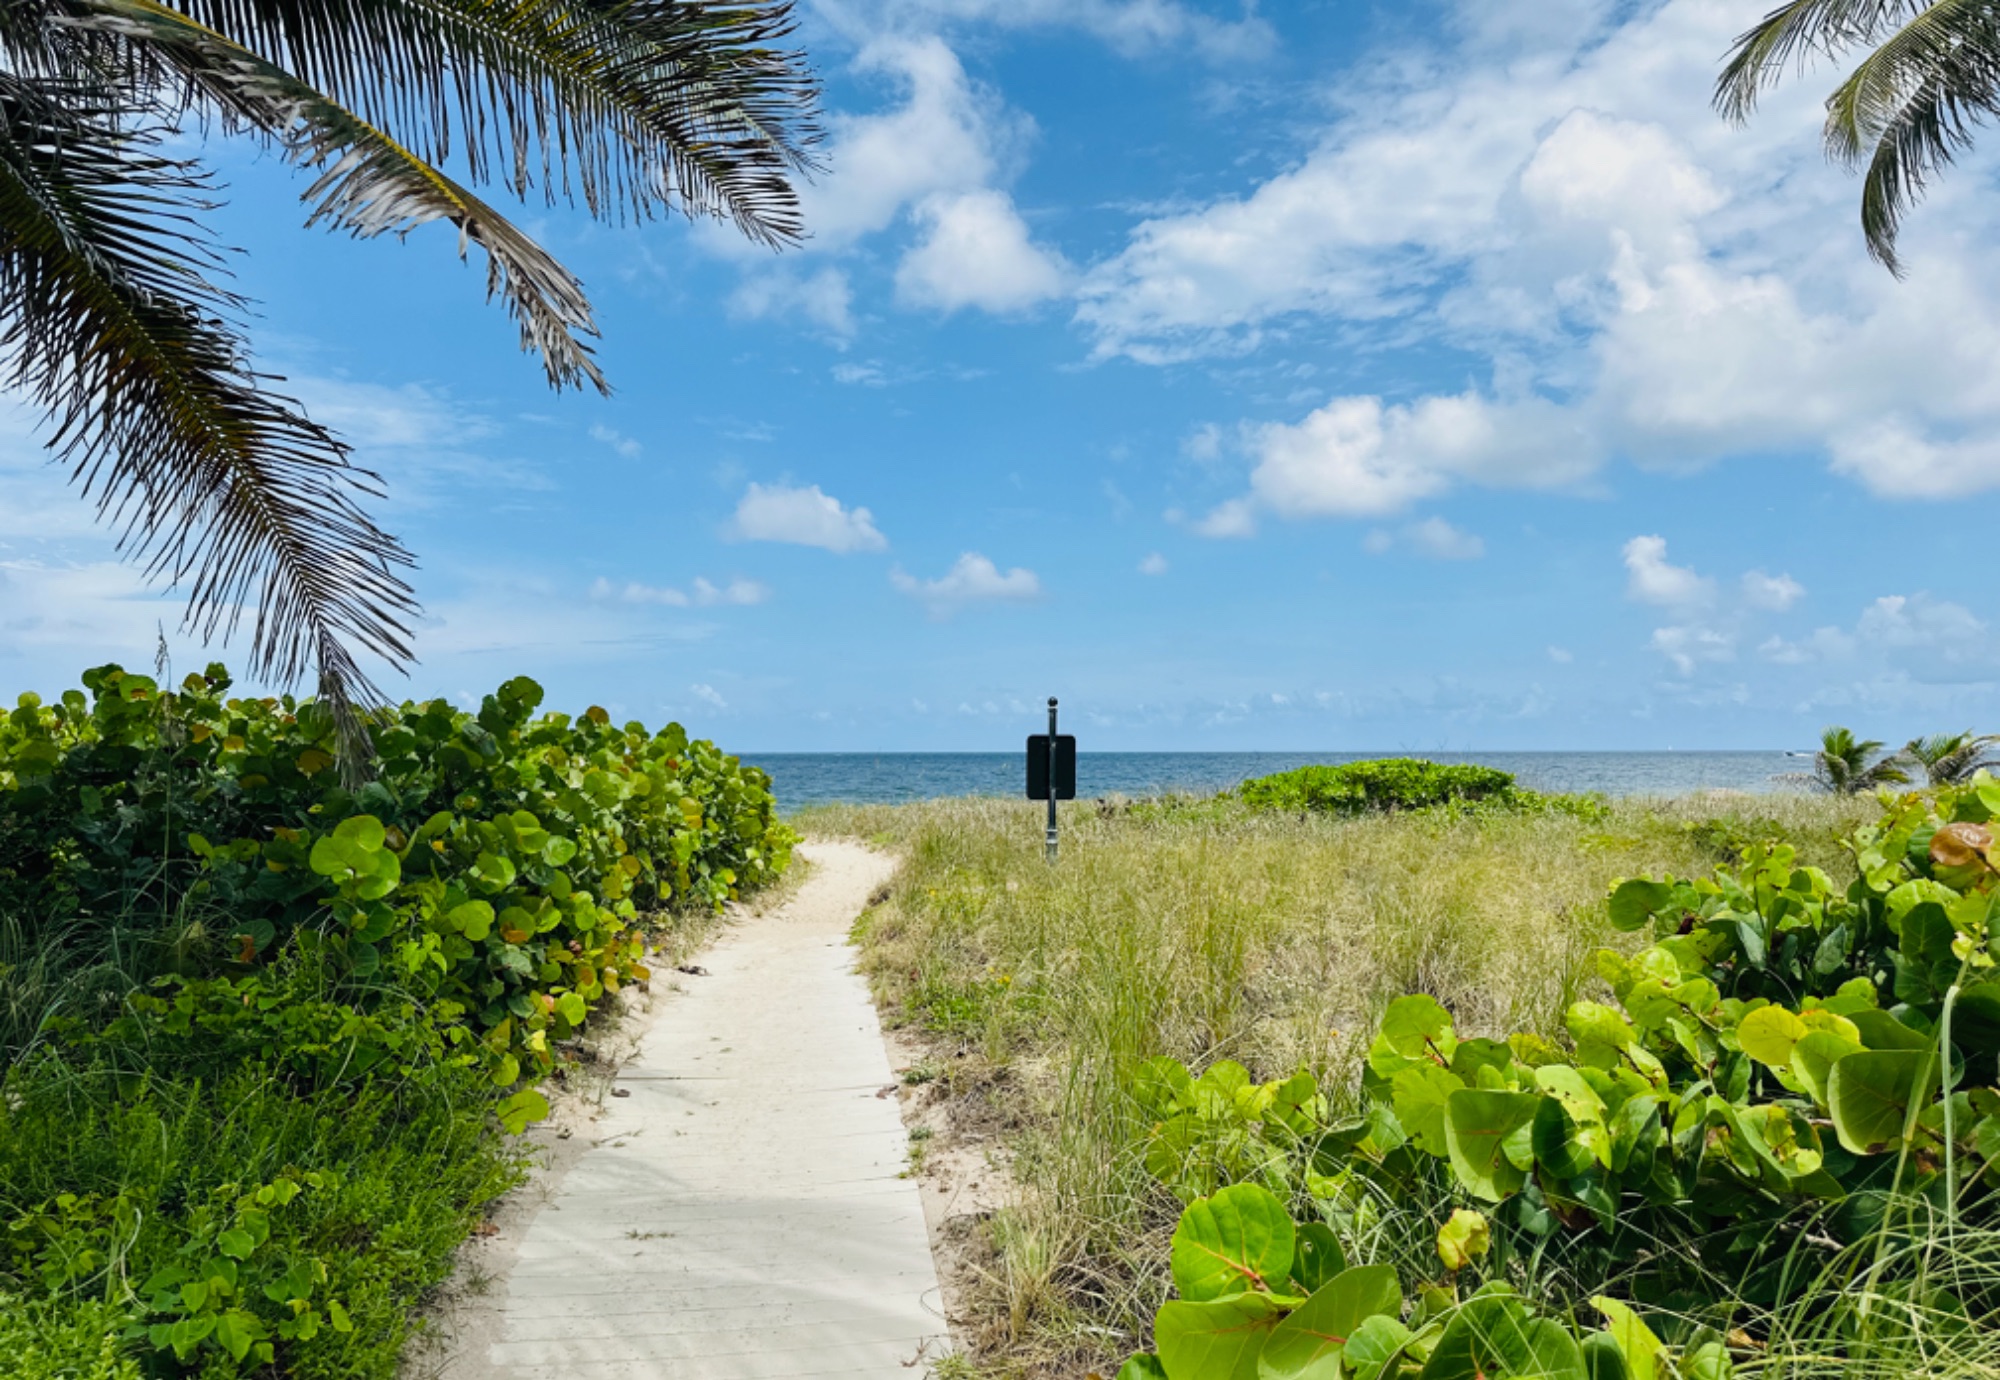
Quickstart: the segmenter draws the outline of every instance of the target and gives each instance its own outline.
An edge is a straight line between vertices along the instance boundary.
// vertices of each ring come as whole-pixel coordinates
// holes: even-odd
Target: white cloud
[[[1143,558],[1139,563],[1137,569],[1143,575],[1155,577],[1165,575],[1170,569],[1169,562],[1162,554],[1155,552]]]
[[[1035,243],[1004,184],[1019,171],[1034,133],[1034,121],[1007,106],[998,93],[972,80],[942,35],[878,28],[873,15],[846,23],[862,45],[851,67],[859,76],[884,80],[893,90],[891,105],[868,113],[836,112],[829,116],[824,175],[800,188],[801,212],[810,237],[800,252],[806,256],[858,257],[867,238],[907,228],[912,234],[895,276],[897,301],[908,308],[949,312],[971,308],[1009,315],[1065,294],[1073,272],[1057,251]],[[700,232],[709,246],[747,266],[730,306],[742,318],[804,315],[844,345],[857,333],[852,284],[843,268],[769,267],[725,227]]]
[[[1652,647],[1670,660],[1684,676],[1692,675],[1698,664],[1705,662],[1723,662],[1734,660],[1735,640],[1729,633],[1717,629],[1695,625],[1662,627],[1654,630],[1651,640]]]
[[[896,274],[897,297],[906,304],[950,312],[969,306],[996,313],[1020,312],[1063,293],[1070,272],[1059,256],[1034,244],[1009,195],[989,188],[959,193],[929,197],[914,210],[924,238],[903,257]]]
[[[899,591],[924,603],[934,618],[945,618],[967,604],[991,602],[1024,602],[1040,598],[1043,589],[1035,573],[1019,566],[1002,573],[993,561],[981,554],[970,552],[962,554],[948,572],[937,579],[921,580],[898,569],[891,572],[891,583]]]
[[[1783,665],[1794,665],[1820,661],[1845,661],[1854,655],[1857,646],[1852,635],[1836,627],[1823,625],[1799,641],[1791,641],[1779,635],[1773,635],[1760,644],[1757,652],[1766,660]]]
[[[1895,595],[1878,598],[1862,612],[1855,632],[1864,643],[1901,648],[1921,647],[1941,649],[1948,654],[1971,653],[1976,649],[1983,658],[1987,636],[1986,625],[1964,606],[1920,593],[1914,596]]]
[[[637,582],[616,586],[601,576],[591,587],[592,598],[601,600],[617,598],[629,603],[647,603],[675,607],[747,606],[765,603],[771,595],[769,587],[756,581],[736,577],[721,587],[704,578],[696,578],[688,589],[652,586]]]
[[[1504,25],[1461,13],[1432,45],[1382,54],[1342,92],[1330,121],[1296,163],[1246,190],[1142,222],[1081,284],[1077,316],[1103,354],[1160,362],[1245,351],[1316,318],[1353,337],[1394,342],[1412,335],[1489,360],[1493,383],[1455,396],[1399,402],[1374,423],[1366,398],[1337,398],[1283,432],[1254,489],[1261,505],[1297,515],[1381,514],[1463,484],[1578,483],[1620,456],[1651,467],[1688,468],[1731,456],[1819,450],[1836,471],[1887,497],[1949,499],[2000,486],[1999,286],[1981,268],[1995,196],[1969,179],[1947,183],[1912,224],[1908,280],[1899,284],[1864,258],[1853,219],[1854,180],[1819,160],[1815,82],[1786,82],[1745,130],[1718,120],[1699,97],[1744,19],[1720,0],[1672,0],[1624,9],[1576,0],[1574,23]],[[1487,439],[1440,451],[1424,445],[1411,424],[1440,401],[1487,422]]]
[[[1788,574],[1770,575],[1760,569],[1745,573],[1741,581],[1744,598],[1754,607],[1775,612],[1785,611],[1806,594],[1805,588]]]
[[[1667,607],[1682,607],[1705,604],[1714,597],[1714,582],[1689,568],[1671,565],[1666,558],[1667,544],[1664,538],[1656,535],[1644,535],[1631,538],[1623,547],[1623,559],[1628,572],[1628,595],[1635,600]]]
[[[1185,438],[1182,444],[1183,453],[1190,459],[1202,464],[1214,463],[1222,453],[1222,429],[1213,423],[1207,423],[1199,427]]]
[[[822,492],[818,486],[796,487],[780,483],[768,486],[752,482],[741,499],[728,532],[740,540],[783,542],[816,547],[837,553],[885,550],[889,542],[875,527],[871,512],[862,506],[847,510],[837,499]]]
[[[1485,546],[1482,538],[1457,528],[1444,519],[1435,516],[1403,527],[1395,532],[1380,528],[1371,530],[1363,540],[1363,549],[1372,554],[1386,554],[1400,543],[1420,555],[1437,560],[1473,560],[1485,555]]]
[[[2000,485],[2000,434],[1930,437],[1908,418],[1890,418],[1835,437],[1832,443],[1832,470],[1858,478],[1872,493],[1885,498],[1951,500]]]
[[[608,446],[621,456],[628,459],[637,458],[642,452],[643,448],[639,442],[607,426],[600,424],[593,424],[588,431],[591,438]]]
[[[820,327],[839,342],[852,338],[856,328],[852,312],[852,292],[846,273],[829,266],[808,275],[785,268],[773,268],[753,273],[740,283],[729,298],[729,311],[739,318],[757,320],[798,315]]]
[[[696,683],[689,686],[690,693],[700,700],[718,710],[727,710],[728,701],[711,685],[704,683]]]
[[[1865,663],[1872,672],[1897,675],[1918,685],[1981,682],[2000,678],[2000,641],[1986,622],[1961,604],[1920,592],[1912,595],[1885,595],[1872,601],[1862,609],[1851,629],[1825,625],[1794,641],[1774,634],[1757,648],[1763,659],[1782,665]]]
[[[1397,512],[1418,501],[1445,492],[1459,477],[1512,486],[1549,487],[1571,483],[1590,471],[1569,422],[1555,406],[1531,397],[1504,403],[1471,394],[1427,398],[1414,405],[1386,405],[1379,397],[1339,397],[1295,424],[1269,423],[1244,429],[1244,442],[1256,461],[1246,502],[1288,518],[1377,516]]]
[[[874,363],[844,363],[833,365],[831,372],[836,382],[850,386],[884,387],[888,381],[881,367]]]
[[[1404,539],[1420,553],[1439,560],[1471,560],[1483,556],[1485,549],[1483,539],[1476,535],[1462,531],[1443,519],[1433,516],[1404,529]]]
[[[997,95],[974,86],[953,51],[936,35],[879,37],[865,45],[853,64],[858,74],[885,76],[903,91],[903,103],[884,112],[868,114],[836,113],[828,119],[827,174],[801,189],[802,208],[815,250],[844,249],[862,237],[889,228],[905,210],[935,193],[972,191],[988,184],[1017,153],[1033,125],[1007,112]]]
[[[1574,660],[1574,654],[1567,649],[1556,645],[1550,645],[1546,650],[1548,658],[1553,662],[1559,664],[1571,664]]]
[[[1240,498],[1226,501],[1192,524],[1195,531],[1200,535],[1213,538],[1238,539],[1254,536],[1257,530],[1255,512],[1249,500]]]

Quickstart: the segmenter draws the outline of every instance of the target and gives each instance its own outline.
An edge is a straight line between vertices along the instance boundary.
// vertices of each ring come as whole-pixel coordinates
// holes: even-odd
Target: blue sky
[[[805,194],[812,244],[774,257],[709,224],[610,228],[536,205],[518,218],[583,277],[597,304],[614,398],[552,394],[444,228],[362,245],[300,229],[299,177],[240,149],[222,157],[233,192],[220,222],[260,311],[259,354],[391,484],[382,518],[418,552],[425,616],[406,693],[470,698],[518,672],[543,681],[553,705],[684,723],[738,750],[1011,748],[1054,693],[1088,748],[1661,748],[1798,746],[1835,720],[1892,741],[1930,729],[1999,728],[2000,608],[1978,571],[2000,486],[2000,328],[1990,230],[2000,203],[1985,156],[1953,172],[1910,223],[1900,284],[1864,256],[1852,178],[1822,161],[1815,136],[1827,72],[1786,84],[1747,130],[1728,127],[1706,105],[1717,57],[1767,0],[1224,4],[1223,0],[817,0],[802,35],[826,81],[830,172]],[[0,689],[60,689],[91,663],[149,663],[156,620],[177,618],[118,558],[17,413],[0,415]],[[179,667],[207,655],[172,636]]]

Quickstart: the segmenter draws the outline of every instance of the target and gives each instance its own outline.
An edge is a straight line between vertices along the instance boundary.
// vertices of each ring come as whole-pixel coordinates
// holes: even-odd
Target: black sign
[[[1050,796],[1050,739],[1047,734],[1029,736],[1027,740],[1027,771],[1026,794],[1029,800],[1048,800]],[[1055,799],[1067,800],[1076,798],[1076,740],[1074,735],[1062,734],[1056,736],[1054,757]]]

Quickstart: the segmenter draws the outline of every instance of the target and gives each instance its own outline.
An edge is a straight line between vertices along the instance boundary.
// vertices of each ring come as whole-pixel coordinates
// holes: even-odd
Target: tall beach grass
[[[1354,1097],[1360,1061],[1381,1008],[1398,994],[1428,992],[1453,1010],[1461,1034],[1558,1030],[1568,1004],[1595,991],[1594,952],[1617,940],[1603,918],[1606,886],[1622,875],[1705,873],[1751,840],[1782,836],[1838,878],[1852,874],[1839,838],[1876,810],[1872,801],[1720,795],[1612,803],[1594,820],[1557,812],[1452,817],[1422,813],[1341,821],[1249,813],[1229,805],[1162,809],[1079,803],[1063,809],[1061,862],[1043,862],[1040,806],[987,798],[898,807],[826,807],[800,817],[805,831],[872,839],[906,856],[894,893],[858,926],[863,964],[892,1018],[928,1034],[971,1119],[999,1129],[1016,1183],[1016,1202],[989,1225],[982,1280],[975,1292],[978,1362],[1002,1373],[1071,1374],[1111,1366],[1136,1344],[1167,1289],[1165,1240],[1178,1207],[1140,1163],[1147,1126],[1126,1082],[1136,1062],[1163,1053],[1197,1066],[1226,1056],[1264,1080],[1309,1067],[1338,1100]],[[1387,1204],[1377,1232],[1383,1259],[1430,1252],[1434,1224],[1403,1219]]]

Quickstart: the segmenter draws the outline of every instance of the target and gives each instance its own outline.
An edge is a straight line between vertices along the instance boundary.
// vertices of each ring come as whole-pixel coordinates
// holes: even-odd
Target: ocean
[[[1084,799],[1115,795],[1137,797],[1179,791],[1213,794],[1249,778],[1314,763],[1338,763],[1379,757],[1421,755],[1440,762],[1473,762],[1512,772],[1523,786],[1550,792],[1598,792],[1609,796],[1674,795],[1716,789],[1761,793],[1789,788],[1782,775],[1811,765],[1782,751],[1385,753],[1255,752],[1079,752],[1078,795]],[[782,810],[832,802],[899,803],[949,796],[1023,795],[1025,764],[1022,752],[1006,753],[745,753],[741,759],[769,772]]]

